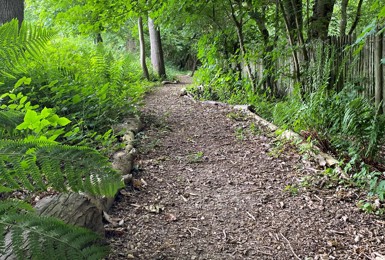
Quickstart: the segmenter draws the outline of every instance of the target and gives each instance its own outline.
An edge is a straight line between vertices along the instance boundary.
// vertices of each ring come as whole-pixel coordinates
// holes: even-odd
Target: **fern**
[[[15,74],[18,74],[24,72],[24,65],[21,63],[28,58],[28,55],[38,59],[41,50],[54,35],[52,32],[29,24],[24,22],[20,28],[16,19],[11,21],[0,26],[0,75],[2,75],[11,78],[15,78]]]
[[[25,188],[32,191],[39,189],[42,190],[52,186],[55,190],[62,191],[86,192],[93,195],[104,195],[110,197],[114,196],[118,189],[124,187],[119,174],[112,169],[107,159],[95,150],[85,147],[60,145],[56,143],[35,141],[24,141],[0,140],[0,192],[9,192],[16,189]]]
[[[100,244],[100,236],[83,228],[80,228],[68,225],[54,218],[37,216],[33,210],[28,204],[18,201],[13,200],[3,201],[0,205],[0,255],[6,259],[11,255],[16,255],[18,259],[59,259],[76,259],[102,259],[108,252],[106,247]]]
[[[1,111],[0,109],[0,138],[3,138],[7,136],[12,136],[14,132],[14,130],[17,126],[18,125],[23,122],[23,113],[21,113],[17,111]]]

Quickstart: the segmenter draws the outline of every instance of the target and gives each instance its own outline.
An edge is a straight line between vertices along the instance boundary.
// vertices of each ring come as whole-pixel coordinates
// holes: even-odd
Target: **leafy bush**
[[[23,23],[19,31],[17,20],[0,26],[0,83],[0,121],[0,191],[3,195],[0,204],[0,252],[2,256],[9,253],[9,247],[18,259],[37,259],[50,258],[73,259],[99,259],[106,255],[106,247],[100,244],[100,237],[85,229],[69,226],[56,219],[37,216],[30,204],[16,200],[3,200],[14,191],[40,192],[50,188],[64,192],[68,191],[85,193],[98,196],[114,196],[123,185],[120,175],[113,170],[108,159],[95,149],[78,145],[105,141],[113,138],[110,125],[129,113],[134,112],[139,101],[146,89],[137,72],[139,66],[132,62],[130,56],[122,53],[115,55],[102,46],[88,45],[84,40],[55,37],[44,29]]]
[[[282,125],[286,125],[298,132],[302,130],[312,131],[316,132],[321,139],[329,140],[333,148],[339,155],[350,157],[356,153],[362,158],[374,158],[379,147],[384,139],[385,129],[385,116],[379,115],[373,105],[356,91],[350,88],[346,88],[339,92],[329,91],[325,88],[321,88],[307,97],[302,101],[297,97],[293,97],[286,101],[276,104],[274,115],[275,123]]]

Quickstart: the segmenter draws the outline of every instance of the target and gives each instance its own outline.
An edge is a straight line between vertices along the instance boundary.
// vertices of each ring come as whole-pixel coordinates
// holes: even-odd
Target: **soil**
[[[355,204],[365,195],[357,190],[336,185],[322,174],[322,170],[299,150],[289,145],[282,145],[270,134],[250,119],[227,106],[213,105],[195,101],[180,95],[180,89],[190,83],[191,78],[181,77],[181,83],[168,85],[157,88],[146,97],[142,113],[145,128],[138,136],[136,164],[133,185],[121,191],[109,215],[109,221],[106,225],[108,242],[112,248],[109,259],[345,259],[385,259],[385,218],[363,213]]]

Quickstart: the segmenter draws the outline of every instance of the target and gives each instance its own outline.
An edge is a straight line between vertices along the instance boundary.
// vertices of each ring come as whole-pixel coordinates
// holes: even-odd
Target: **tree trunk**
[[[229,2],[231,10],[231,16],[235,25],[237,33],[240,51],[241,51],[242,59],[245,64],[246,69],[248,77],[250,81],[252,88],[253,92],[254,91],[256,90],[255,84],[255,80],[252,72],[249,63],[246,58],[246,54],[247,52],[244,44],[243,27],[242,17],[240,21],[239,22],[235,15],[235,11],[232,3],[231,0],[229,0]],[[240,6],[240,11],[242,7],[240,1],[238,1],[238,5]]]
[[[146,62],[145,45],[143,29],[143,24],[142,17],[139,17],[138,20],[139,41],[140,43],[140,58],[141,66],[143,71],[143,75],[148,81],[149,79],[149,74]]]
[[[284,15],[287,20],[286,24],[288,31],[291,35],[291,39],[293,40],[293,44],[295,45],[299,44],[302,51],[302,58],[305,62],[309,62],[308,53],[305,44],[303,33],[303,18],[302,11],[303,7],[302,4],[302,0],[285,0],[281,2],[283,4],[285,12]]]
[[[289,22],[287,18],[287,15],[283,4],[281,0],[280,2],[280,6],[282,10],[286,30],[290,45],[293,47],[295,46],[295,41],[293,38],[292,34],[290,33]],[[292,53],[293,58],[294,68],[294,75],[296,82],[300,82],[300,66],[298,56],[297,57],[297,53],[294,49]]]
[[[103,43],[103,39],[101,35],[101,33],[97,33],[95,36],[94,40],[94,44],[96,44]]]
[[[313,14],[311,18],[310,19],[310,28],[309,35],[310,39],[317,39],[326,40],[326,39],[328,35],[328,30],[332,15],[335,2],[335,0],[316,0],[314,1],[313,10]]]
[[[385,34],[381,33],[380,34],[375,36],[375,49],[374,47],[375,55],[374,59],[375,79],[375,102],[376,106],[379,110],[380,114],[384,112],[384,104],[381,105],[381,102],[385,102],[383,101],[384,95],[383,97],[385,90],[384,91],[383,72],[383,65],[381,62],[383,50],[383,39],[384,35]]]
[[[24,18],[24,0],[0,0],[0,25],[4,23],[8,22],[15,18],[18,19],[20,26]]]
[[[85,227],[91,230],[100,234],[104,234],[104,226],[102,220],[102,209],[97,207],[88,197],[81,195],[77,193],[63,193],[58,195],[50,196],[46,197],[39,201],[35,207],[39,215],[59,218],[68,224]]]
[[[349,0],[342,0],[341,7],[341,13],[340,30],[340,37],[345,36],[346,32],[347,18],[347,7]]]
[[[149,33],[150,37],[151,53],[151,60],[153,68],[156,74],[161,78],[166,78],[166,74],[164,60],[162,46],[161,41],[160,30],[155,26],[154,21],[150,18],[148,18]]]
[[[356,26],[357,26],[361,16],[361,9],[363,1],[364,0],[360,0],[357,7],[357,11],[355,19],[352,25],[350,30],[349,31],[349,35],[353,34],[353,33],[356,28]]]

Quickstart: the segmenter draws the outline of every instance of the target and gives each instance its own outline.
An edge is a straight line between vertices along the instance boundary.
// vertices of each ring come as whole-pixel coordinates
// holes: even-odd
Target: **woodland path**
[[[272,138],[257,130],[253,134],[250,128],[253,120],[236,118],[234,110],[226,107],[203,104],[180,96],[180,89],[191,81],[189,77],[181,77],[181,83],[157,88],[147,96],[142,112],[145,128],[138,136],[138,154],[136,161],[137,169],[134,173],[133,187],[122,190],[109,215],[122,225],[107,224],[108,240],[113,249],[109,259],[384,259],[379,256],[385,254],[385,221],[381,218],[361,213],[355,205],[359,195],[354,191],[341,188],[319,188],[315,185],[300,187],[297,195],[295,188],[285,191],[285,187],[293,187],[305,176],[311,176],[318,172],[312,164],[289,147],[277,152]],[[326,186],[322,180],[317,184]]]

